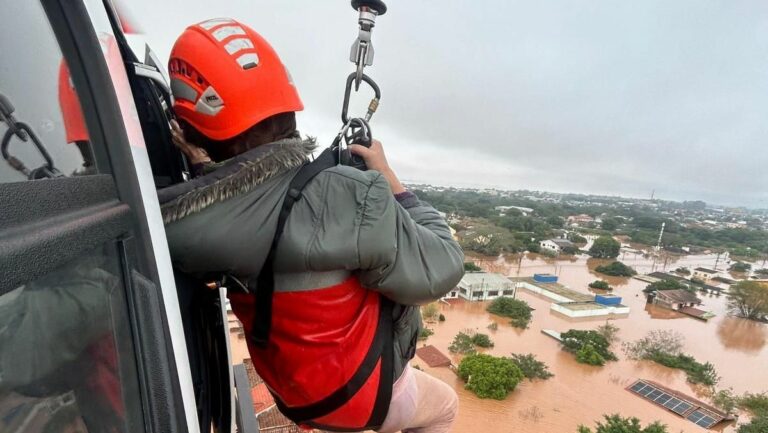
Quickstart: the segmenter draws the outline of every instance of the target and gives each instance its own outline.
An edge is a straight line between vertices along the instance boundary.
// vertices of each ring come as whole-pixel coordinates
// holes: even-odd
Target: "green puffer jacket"
[[[293,208],[278,246],[275,262],[275,288],[276,292],[305,290],[326,287],[340,283],[354,273],[365,288],[376,291],[404,306],[395,309],[395,378],[399,377],[406,363],[413,355],[414,343],[422,325],[417,305],[436,300],[455,287],[463,274],[463,253],[452,237],[448,225],[435,209],[411,195],[398,203],[383,176],[374,170],[365,172],[345,166],[335,166],[320,173],[305,187],[302,197]],[[172,259],[180,270],[194,275],[212,272],[227,272],[246,280],[260,272],[272,241],[280,207],[291,179],[315,148],[314,141],[291,138],[255,148],[226,162],[210,173],[188,182],[159,192]]]

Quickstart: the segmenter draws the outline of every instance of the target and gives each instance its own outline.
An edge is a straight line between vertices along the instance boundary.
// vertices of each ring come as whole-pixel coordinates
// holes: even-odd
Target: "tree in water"
[[[587,343],[580,348],[576,353],[576,358],[577,362],[590,365],[599,366],[603,366],[606,361],[604,357],[596,350],[592,344]]]
[[[744,424],[739,426],[738,433],[763,433],[768,432],[768,414],[762,413],[752,418],[748,424]]]
[[[652,361],[665,366],[685,371],[688,382],[713,387],[718,383],[720,378],[712,364],[708,362],[702,363],[691,356],[682,353],[683,339],[680,334],[670,331],[661,330],[650,332],[647,336],[632,343],[626,343],[623,348],[629,359]]]
[[[549,370],[548,366],[543,362],[539,361],[534,354],[513,354],[511,359],[520,369],[526,378],[530,380],[537,379],[546,380],[554,376]]]
[[[615,258],[619,255],[620,249],[620,243],[610,236],[599,236],[594,242],[589,251],[589,253],[592,257],[599,258]]]
[[[494,347],[494,343],[491,340],[487,334],[479,333],[475,333],[471,338],[472,343],[477,347],[486,348],[490,348]]]
[[[571,329],[561,335],[563,348],[564,350],[575,354],[578,362],[593,365],[604,365],[606,361],[614,361],[618,359],[614,353],[609,349],[611,343],[602,335],[596,331],[592,330],[587,331]]]
[[[421,312],[422,312],[422,316],[424,320],[429,322],[437,320],[439,313],[439,307],[435,301],[422,307]]]
[[[463,332],[459,332],[454,338],[453,342],[451,344],[448,348],[449,352],[459,354],[474,354],[476,351],[475,347],[472,341],[472,337],[467,333]]]
[[[618,261],[615,261],[610,264],[598,266],[595,269],[596,272],[611,276],[616,276],[629,277],[635,275],[637,272],[633,268],[622,263]]]
[[[625,418],[616,413],[612,415],[604,415],[604,422],[597,422],[596,428],[594,433],[668,433],[667,426],[659,422],[655,422],[643,428],[639,419],[635,417]],[[582,425],[577,430],[578,433],[593,433],[592,429]]]
[[[532,308],[524,301],[516,299],[504,297],[499,297],[492,301],[490,305],[486,308],[488,312],[502,316],[512,318],[511,322],[512,326],[523,329],[527,328],[532,316]]]
[[[466,357],[461,361],[458,370],[459,377],[466,383],[465,387],[481,398],[489,398],[503,400],[524,378],[522,371],[507,357],[496,357],[484,354],[474,354]]]
[[[692,288],[687,284],[686,284],[674,279],[665,279],[649,284],[643,291],[646,293],[657,291],[675,290],[679,290],[696,291]]]
[[[742,317],[752,320],[768,321],[768,285],[764,283],[755,281],[740,281],[729,289],[728,295],[729,297],[729,307],[732,312]]]
[[[604,324],[599,326],[596,330],[599,334],[605,338],[611,345],[618,340],[617,334],[621,330],[617,326],[607,321]]]
[[[419,334],[418,340],[427,340],[429,336],[433,335],[434,331],[429,328],[422,328]]]
[[[483,270],[473,262],[465,262],[464,265],[464,270],[467,272],[480,272]]]
[[[588,285],[590,288],[602,290],[613,290],[613,288],[606,281],[602,280],[596,280]]]

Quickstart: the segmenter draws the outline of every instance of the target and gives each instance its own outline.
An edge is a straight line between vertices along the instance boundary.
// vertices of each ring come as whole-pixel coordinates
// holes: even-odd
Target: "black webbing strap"
[[[367,429],[374,430],[378,430],[384,422],[388,413],[391,399],[394,381],[394,340],[393,319],[392,315],[393,305],[392,301],[380,295],[381,303],[379,326],[375,338],[383,339],[383,348],[381,356],[381,363],[378,387],[375,404],[371,415],[366,426]]]
[[[324,170],[336,165],[334,154],[330,149],[326,149],[313,161],[301,167],[290,183],[279,214],[276,230],[268,254],[261,271],[257,277],[249,282],[248,286],[253,291],[255,285],[255,315],[250,340],[254,345],[260,348],[266,348],[269,337],[272,319],[272,305],[274,290],[274,261],[279,240],[284,230],[286,222],[294,204],[300,199],[303,189],[314,177]]]
[[[376,332],[371,345],[362,362],[349,381],[327,397],[315,403],[300,407],[287,407],[278,396],[273,395],[278,409],[287,417],[296,423],[313,425],[312,420],[325,416],[339,409],[353,397],[365,384],[374,371],[377,364],[381,359],[380,373],[376,399],[372,413],[367,424],[361,429],[377,429],[382,425],[388,413],[394,379],[393,363],[394,359],[393,337],[392,302],[382,296]],[[317,426],[321,427],[334,427],[332,426]],[[361,430],[355,427],[354,431]]]

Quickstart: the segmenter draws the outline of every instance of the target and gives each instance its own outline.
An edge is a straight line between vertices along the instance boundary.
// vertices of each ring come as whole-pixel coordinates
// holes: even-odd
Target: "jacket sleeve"
[[[463,275],[463,253],[459,245],[452,237],[447,223],[434,208],[420,201],[413,195],[398,203],[392,193],[385,179],[380,175],[371,184],[366,197],[358,234],[358,246],[360,269],[360,281],[366,287],[380,292],[394,301],[408,305],[415,305],[437,300],[456,286]]]

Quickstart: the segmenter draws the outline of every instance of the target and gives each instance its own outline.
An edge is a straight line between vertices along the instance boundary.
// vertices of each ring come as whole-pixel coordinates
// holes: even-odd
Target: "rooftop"
[[[589,302],[594,300],[594,295],[586,294],[576,291],[558,283],[543,283],[536,281],[529,277],[518,278],[517,281],[522,281],[553,293],[570,299],[575,302]]]
[[[275,404],[274,400],[265,383],[262,383],[251,389],[251,394],[255,413],[258,414],[269,408]]]
[[[512,282],[506,277],[499,274],[483,272],[467,272],[462,278],[458,286],[462,287],[495,289],[502,288],[511,288]]]
[[[683,281],[687,282],[688,280],[686,278],[679,276],[663,272],[653,272],[648,274],[648,276],[659,279],[660,280],[670,280]]]
[[[260,431],[274,433],[308,433],[308,431],[301,428],[287,418],[280,412],[276,406],[274,406],[269,409],[259,414],[258,419]],[[310,430],[314,432],[319,430]]]
[[[253,366],[251,359],[245,359],[243,363],[245,367],[251,387],[251,394],[253,401],[254,408],[259,424],[261,431],[268,431],[271,433],[302,433],[317,432],[318,430],[307,431],[300,428],[281,413],[275,405],[274,400],[266,385],[256,372]]]
[[[715,316],[713,313],[702,310],[692,307],[684,307],[679,310],[680,312],[701,320],[707,320]]]
[[[638,380],[630,386],[627,390],[644,398],[650,402],[674,413],[692,422],[701,427],[709,429],[722,421],[734,419],[729,414],[687,395],[664,386],[655,382],[647,380]]]
[[[695,268],[695,271],[703,272],[711,274],[716,274],[717,272],[713,270],[706,268],[702,267],[699,267]]]
[[[700,304],[701,300],[693,293],[689,291],[682,289],[677,289],[675,290],[669,290],[657,291],[657,297],[665,298],[665,299],[675,303],[693,303]]]
[[[436,367],[451,366],[451,360],[434,346],[433,345],[429,345],[417,349],[415,354],[431,367]]]
[[[572,302],[570,303],[558,303],[559,306],[566,308],[573,311],[599,310],[607,308],[606,306],[592,302]]]
[[[570,247],[575,245],[570,241],[566,239],[560,239],[554,238],[556,239],[549,239],[549,241],[554,243],[560,247]]]
[[[721,276],[718,276],[713,278],[713,281],[720,282],[727,284],[734,284],[738,281],[725,277]]]

